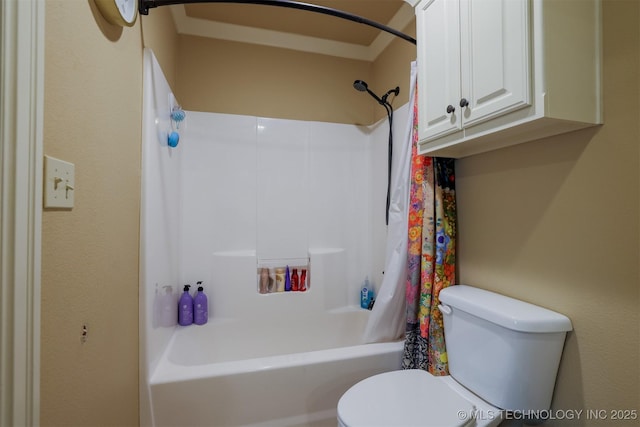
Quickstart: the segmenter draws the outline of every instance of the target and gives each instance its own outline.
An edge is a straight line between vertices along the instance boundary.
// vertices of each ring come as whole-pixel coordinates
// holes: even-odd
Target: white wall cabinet
[[[419,152],[431,156],[462,157],[595,125],[602,122],[600,84],[600,0],[584,0],[569,2],[549,0],[422,0],[416,6],[418,64]]]

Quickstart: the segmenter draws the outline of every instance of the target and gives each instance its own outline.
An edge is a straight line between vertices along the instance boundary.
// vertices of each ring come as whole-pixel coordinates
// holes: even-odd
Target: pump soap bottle
[[[197,282],[198,287],[197,289],[197,293],[194,299],[194,323],[198,325],[202,325],[208,322],[208,305],[207,296],[203,292],[202,281]]]
[[[193,323],[193,299],[189,292],[190,285],[184,285],[184,291],[179,301],[178,306],[178,323],[183,326],[187,326]]]

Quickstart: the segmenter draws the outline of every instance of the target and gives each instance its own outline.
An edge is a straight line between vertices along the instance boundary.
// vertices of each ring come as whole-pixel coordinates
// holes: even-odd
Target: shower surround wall
[[[357,305],[359,287],[366,276],[383,271],[383,265],[374,266],[372,255],[382,242],[374,242],[374,225],[373,183],[377,182],[384,191],[384,168],[375,178],[372,167],[374,152],[368,129],[348,125],[295,121],[220,114],[188,112],[188,129],[183,136],[181,167],[179,264],[181,281],[189,284],[203,279],[211,301],[210,311],[214,317],[234,317],[252,307],[268,316],[270,304],[304,304],[314,296],[262,295],[257,294],[256,265],[265,262],[294,266],[295,260],[311,258],[310,294],[321,292],[324,296],[320,309],[335,309]],[[385,210],[382,199],[379,211]]]
[[[144,107],[141,236],[141,423],[151,425],[151,384],[154,372],[179,327],[162,325],[162,304],[167,286],[176,302],[183,285],[202,280],[209,299],[209,323],[213,326],[235,321],[269,323],[276,330],[305,332],[305,322],[323,322],[328,313],[340,313],[359,310],[359,289],[366,276],[378,287],[382,280],[386,239],[385,212],[388,124],[386,120],[371,126],[361,126],[264,118],[213,113],[189,112],[180,129],[180,142],[177,148],[168,148],[170,89],[151,51],[145,50]],[[259,295],[256,276],[258,263],[279,260],[284,264],[293,259],[310,259],[309,291]],[[396,137],[403,137],[407,106],[396,112]],[[340,327],[362,329],[362,323]]]

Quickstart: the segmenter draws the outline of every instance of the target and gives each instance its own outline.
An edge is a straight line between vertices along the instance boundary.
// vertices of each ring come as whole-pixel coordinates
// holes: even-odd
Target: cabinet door
[[[417,45],[418,75],[419,138],[421,141],[435,139],[461,129],[460,108],[457,104],[460,98],[460,47],[459,0],[424,0],[417,6],[416,13],[417,33],[420,41]],[[456,109],[452,112],[447,112],[448,105]]]
[[[531,104],[530,39],[529,0],[460,0],[461,67],[462,79],[462,97],[468,101],[468,106],[462,109],[463,128],[526,106]],[[461,100],[457,101],[459,109]]]

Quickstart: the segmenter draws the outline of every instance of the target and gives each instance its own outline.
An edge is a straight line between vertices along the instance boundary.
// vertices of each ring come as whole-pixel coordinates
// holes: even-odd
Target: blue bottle
[[[371,288],[370,289],[369,280],[367,276],[362,286],[360,294],[360,304],[361,308],[366,309],[368,309],[370,301],[373,295],[373,292]]]
[[[194,299],[194,323],[198,325],[202,325],[207,323],[208,319],[208,303],[206,295],[203,292],[202,282],[201,281],[196,283],[198,284],[197,293]]]
[[[368,289],[368,300],[367,309],[370,310],[373,308],[373,304],[375,303],[375,297],[376,299],[375,290],[373,284],[368,281],[368,276],[366,280],[367,281]]]
[[[183,293],[179,300],[178,307],[178,323],[183,326],[191,325],[193,322],[193,299],[189,292],[190,285],[185,285]]]

